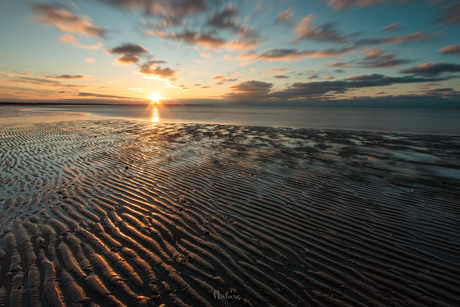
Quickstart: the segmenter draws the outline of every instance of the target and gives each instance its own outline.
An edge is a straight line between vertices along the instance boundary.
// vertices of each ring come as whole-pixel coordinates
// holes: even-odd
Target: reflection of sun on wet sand
[[[12,306],[97,306],[158,306],[162,304],[176,306],[368,306],[458,306],[460,281],[459,257],[460,141],[459,137],[342,131],[185,124],[167,124],[117,120],[29,123],[0,124],[0,303]]]
[[[151,101],[152,101],[149,106],[150,107],[152,108],[152,112],[151,121],[152,123],[156,123],[160,122],[160,114],[158,108],[158,106],[160,103],[161,96],[157,93],[155,93],[151,95]]]

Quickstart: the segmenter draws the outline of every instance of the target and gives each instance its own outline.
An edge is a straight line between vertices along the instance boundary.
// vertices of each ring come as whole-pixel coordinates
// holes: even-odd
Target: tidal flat
[[[19,306],[189,306],[460,306],[460,136],[319,129],[305,129],[206,124],[151,123],[133,120],[109,119],[53,122],[14,122],[0,123],[0,305]]]

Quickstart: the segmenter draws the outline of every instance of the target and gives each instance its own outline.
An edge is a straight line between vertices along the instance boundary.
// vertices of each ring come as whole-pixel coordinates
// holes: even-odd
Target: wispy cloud
[[[389,36],[382,38],[378,38],[362,39],[357,41],[356,44],[361,45],[368,45],[391,44],[398,44],[414,42],[426,41],[434,38],[438,35],[419,32],[415,32],[417,33],[413,33],[405,35],[401,35]]]
[[[333,9],[337,10],[341,10],[346,9],[352,7],[364,8],[375,4],[389,2],[399,2],[396,0],[322,0],[328,2],[329,6],[333,7]]]
[[[289,8],[285,11],[281,12],[277,14],[275,23],[284,23],[291,24],[293,21],[293,10],[290,8]]]
[[[297,24],[294,30],[295,35],[294,43],[305,40],[327,41],[331,42],[342,43],[346,41],[347,37],[340,34],[336,31],[333,24],[329,23],[312,26],[313,15],[311,13],[299,22]]]
[[[94,45],[82,45],[78,43],[77,44],[77,39],[73,36],[69,34],[64,34],[66,35],[61,36],[58,38],[59,40],[73,45],[78,48],[88,49],[89,50],[97,50],[103,47],[103,45],[102,43],[98,43]]]
[[[83,76],[85,75],[46,75],[42,77],[53,79],[58,79],[75,80],[83,80],[92,77],[91,75]]]
[[[438,22],[444,24],[451,25],[455,25],[460,24],[460,1],[456,0],[454,4],[453,2],[439,19],[438,17]]]
[[[39,4],[30,4],[36,13],[35,19],[42,23],[51,25],[62,31],[81,34],[94,37],[104,37],[108,30],[107,28],[94,25],[87,19],[75,15],[68,11],[65,6],[61,5]]]
[[[437,75],[441,74],[445,72],[449,72],[453,73],[460,72],[460,64],[454,64],[443,62],[438,63],[426,63],[412,67],[401,70],[400,72],[406,74],[411,74],[425,76],[430,76]]]
[[[278,49],[276,48],[270,49],[262,53],[253,52],[243,53],[236,59],[241,60],[252,60],[275,61],[289,61],[296,60],[302,58],[316,58],[335,57],[343,54],[355,49],[354,47],[343,47],[338,49],[334,48],[330,48],[322,50],[303,50],[299,51],[298,49]]]
[[[444,47],[440,49],[439,50],[440,53],[449,54],[460,54],[460,44],[455,44],[457,45],[452,45]]]
[[[394,31],[400,29],[402,26],[402,24],[398,22],[394,22],[396,23],[393,23],[383,28],[384,31]]]

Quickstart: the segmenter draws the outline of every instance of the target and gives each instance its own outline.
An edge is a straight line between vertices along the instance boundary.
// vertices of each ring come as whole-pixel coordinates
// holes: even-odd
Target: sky
[[[420,106],[460,106],[460,0],[242,0],[237,1],[215,0],[71,0],[50,1],[0,0],[0,102],[119,103],[128,104],[147,103],[158,99],[163,103],[262,105],[363,105]]]

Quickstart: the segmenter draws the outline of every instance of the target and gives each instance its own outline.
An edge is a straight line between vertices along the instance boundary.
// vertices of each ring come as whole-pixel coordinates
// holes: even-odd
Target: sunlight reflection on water
[[[157,106],[154,106],[153,110],[152,111],[152,115],[151,122],[156,123],[158,123],[160,120],[160,116]]]

